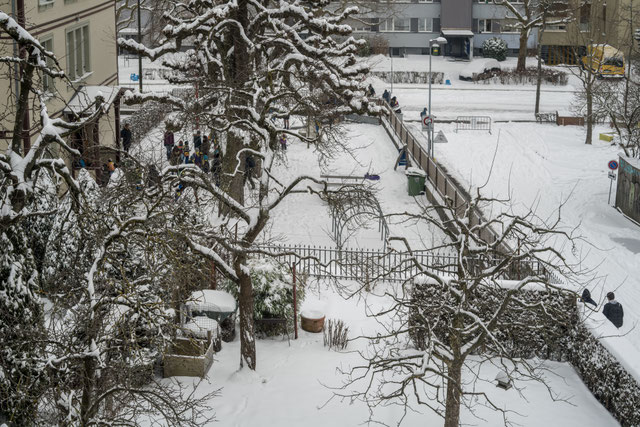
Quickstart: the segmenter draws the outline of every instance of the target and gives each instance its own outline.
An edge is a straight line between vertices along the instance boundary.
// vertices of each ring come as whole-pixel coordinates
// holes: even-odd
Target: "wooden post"
[[[214,262],[212,261],[211,260],[212,278],[211,289],[216,290],[217,288],[217,284],[216,267]]]
[[[298,339],[297,313],[297,305],[296,284],[296,273],[295,264],[292,264],[293,286],[293,300],[294,322],[294,339]]]

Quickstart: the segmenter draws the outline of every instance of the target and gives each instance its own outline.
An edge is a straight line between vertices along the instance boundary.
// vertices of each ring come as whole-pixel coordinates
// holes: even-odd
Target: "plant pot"
[[[325,316],[323,313],[317,311],[313,311],[303,311],[301,314],[301,328],[307,332],[316,333],[322,332],[324,326]]]

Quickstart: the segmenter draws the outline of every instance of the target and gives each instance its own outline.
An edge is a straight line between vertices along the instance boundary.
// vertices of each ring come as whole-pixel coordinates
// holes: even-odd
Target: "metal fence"
[[[401,144],[406,145],[408,153],[413,157],[414,162],[414,166],[418,167],[427,173],[428,181],[438,194],[444,199],[450,199],[453,207],[458,216],[463,216],[466,211],[470,197],[448,174],[443,167],[438,164],[429,156],[422,146],[405,125],[391,109],[388,105],[379,99],[379,105],[386,107],[388,112],[388,117],[382,120],[388,131],[394,134]],[[482,230],[481,238],[488,242],[494,242],[497,238],[497,234],[489,227],[484,227]],[[481,212],[476,209],[471,213],[470,226],[477,225],[485,221]]]
[[[269,245],[259,247],[263,251],[275,255],[275,259],[282,263],[290,266],[295,264],[297,271],[316,277],[371,282],[380,280],[389,281],[406,281],[425,270],[442,275],[454,275],[458,272],[459,262],[457,255],[439,253],[427,250],[421,250],[410,252],[401,252],[390,250],[354,249],[344,249],[307,245]],[[548,272],[543,263],[537,260],[529,260],[511,263],[495,279],[514,280],[531,275],[540,275],[555,282],[558,278]],[[488,256],[464,258],[464,266],[474,274],[501,263],[503,258]],[[271,256],[261,252],[260,257]]]
[[[456,132],[463,130],[483,130],[487,131],[491,134],[491,118],[488,116],[458,116],[456,120]]]

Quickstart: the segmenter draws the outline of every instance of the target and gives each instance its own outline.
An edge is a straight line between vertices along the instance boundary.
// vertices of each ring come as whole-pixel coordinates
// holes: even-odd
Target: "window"
[[[350,23],[351,26],[353,30],[353,32],[371,32],[372,30],[373,23],[371,19],[369,18],[359,18],[357,19],[353,19]]]
[[[379,26],[379,31],[382,32],[389,32],[393,31],[393,18],[390,18],[386,19],[381,19]]]
[[[409,32],[410,30],[410,18],[394,18],[394,31],[401,32]]]
[[[546,31],[566,31],[566,24],[562,23],[563,24],[555,24],[547,25],[545,28]]]
[[[418,31],[421,32],[433,32],[433,19],[431,18],[419,18],[418,24]]]
[[[492,31],[492,20],[488,19],[479,19],[478,22],[478,32],[481,33],[491,33]]]
[[[49,76],[43,73],[42,82],[44,92],[52,93],[55,89],[53,79]],[[49,37],[48,39],[41,40],[40,42],[45,50],[53,52],[53,38]],[[53,65],[53,61],[47,57],[45,62],[50,69]]]
[[[519,33],[518,22],[516,19],[503,19],[501,23],[501,32],[504,33]]]
[[[66,32],[67,62],[67,73],[72,80],[76,80],[80,78],[90,71],[90,53],[89,30],[88,24],[83,26]]]
[[[38,11],[40,12],[48,9],[53,7],[54,3],[54,0],[38,0]]]

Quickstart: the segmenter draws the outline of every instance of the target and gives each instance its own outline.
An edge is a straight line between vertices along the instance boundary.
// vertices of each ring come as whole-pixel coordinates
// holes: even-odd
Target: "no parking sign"
[[[619,166],[617,161],[615,160],[611,160],[610,162],[609,160],[608,166],[610,170],[616,170],[618,167]]]

